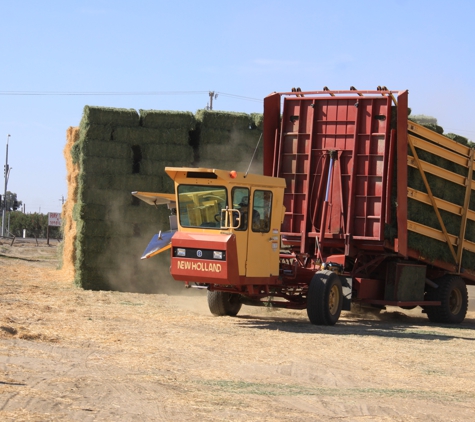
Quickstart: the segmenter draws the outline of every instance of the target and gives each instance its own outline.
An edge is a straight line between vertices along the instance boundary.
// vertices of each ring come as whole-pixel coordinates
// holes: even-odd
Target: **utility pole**
[[[210,102],[209,105],[208,109],[211,110],[213,110],[213,98],[217,100],[218,94],[213,91],[209,91]]]
[[[4,188],[4,206],[2,212],[2,224],[1,237],[5,237],[5,218],[7,206],[6,196],[7,190],[8,179],[10,170],[8,162],[8,150],[10,134],[7,135],[6,150],[6,162],[4,172],[5,181]]]

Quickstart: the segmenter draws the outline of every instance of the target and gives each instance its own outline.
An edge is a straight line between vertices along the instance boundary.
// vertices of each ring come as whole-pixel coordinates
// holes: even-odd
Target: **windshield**
[[[227,192],[225,187],[216,186],[186,185],[178,185],[178,204],[180,225],[183,227],[220,228],[220,222],[221,210],[226,208],[227,200]]]

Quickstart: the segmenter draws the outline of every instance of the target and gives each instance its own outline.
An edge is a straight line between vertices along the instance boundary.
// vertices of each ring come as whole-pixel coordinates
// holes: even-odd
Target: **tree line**
[[[33,213],[25,214],[19,211],[12,211],[6,214],[5,223],[7,229],[9,220],[9,232],[16,237],[23,237],[23,230],[26,229],[26,237],[46,238],[48,227],[48,214]],[[53,239],[58,239],[62,237],[61,227],[49,227],[49,237]]]

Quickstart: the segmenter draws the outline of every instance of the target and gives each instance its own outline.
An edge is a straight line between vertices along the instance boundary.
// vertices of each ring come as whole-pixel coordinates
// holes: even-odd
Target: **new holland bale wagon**
[[[396,306],[406,308],[421,307],[432,322],[461,323],[466,315],[468,305],[467,284],[475,284],[475,194],[472,199],[473,150],[446,137],[408,120],[408,91],[390,91],[383,87],[373,91],[322,91],[273,93],[264,99],[264,152],[263,175],[240,173],[235,171],[199,168],[165,168],[175,183],[175,195],[138,192],[132,193],[150,204],[167,203],[172,212],[171,230],[154,236],[144,254],[143,259],[167,249],[171,250],[171,275],[187,285],[208,289],[208,301],[211,312],[216,315],[237,315],[242,304],[306,309],[311,323],[331,326],[337,322],[342,310],[349,310],[352,303],[375,307]]]

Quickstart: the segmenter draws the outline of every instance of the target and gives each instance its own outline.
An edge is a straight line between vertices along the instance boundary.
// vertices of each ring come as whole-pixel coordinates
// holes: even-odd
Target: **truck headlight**
[[[177,248],[176,251],[176,255],[181,257],[185,257],[186,255],[186,249],[182,248]]]
[[[223,256],[223,252],[221,251],[213,251],[213,259],[215,259],[222,260]]]

